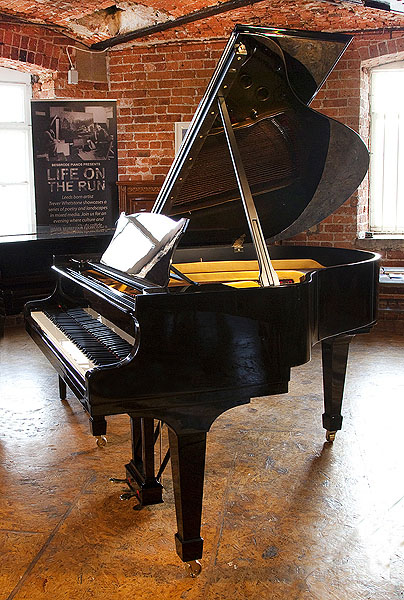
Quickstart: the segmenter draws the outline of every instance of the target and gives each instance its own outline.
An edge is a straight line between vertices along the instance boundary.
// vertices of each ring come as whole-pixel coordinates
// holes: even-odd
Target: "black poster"
[[[104,231],[113,227],[118,216],[117,181],[117,149],[116,102],[101,100],[34,100],[32,104],[32,124],[37,226],[51,232],[85,232]]]

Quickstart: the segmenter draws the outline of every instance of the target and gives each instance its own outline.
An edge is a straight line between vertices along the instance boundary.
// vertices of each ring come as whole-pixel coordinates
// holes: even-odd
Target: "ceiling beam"
[[[204,19],[233,10],[264,1],[265,0],[228,0],[219,4],[206,8],[178,17],[178,18],[135,30],[135,31],[113,37],[109,39],[98,42],[91,45],[91,50],[102,50],[143,37],[151,35],[169,29],[185,25],[195,21]]]
[[[250,5],[251,6],[265,0],[225,0],[224,2],[183,15],[175,19],[145,27],[98,42],[91,45],[90,49],[96,51],[104,50],[136,39],[148,36],[193,22],[204,19]],[[402,10],[395,7],[402,0],[337,0],[338,3],[356,4],[363,7],[374,8],[390,11],[393,3],[393,10]],[[336,4],[336,0],[318,0],[324,3]]]

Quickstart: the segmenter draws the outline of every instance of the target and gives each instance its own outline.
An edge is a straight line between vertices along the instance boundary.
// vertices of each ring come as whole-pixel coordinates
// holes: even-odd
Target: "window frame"
[[[0,186],[5,187],[16,185],[27,184],[28,188],[29,208],[28,216],[29,220],[25,229],[21,231],[16,231],[12,233],[0,233],[2,235],[28,234],[34,232],[36,221],[34,179],[33,172],[32,132],[30,104],[32,97],[31,73],[0,67],[0,91],[2,84],[22,86],[24,93],[24,121],[20,122],[10,121],[0,121],[0,130],[25,131],[27,143],[26,151],[27,165],[27,176],[26,180],[17,183],[0,181]]]
[[[396,217],[394,226],[389,226],[383,223],[383,216],[379,221],[376,213],[383,214],[383,207],[384,189],[381,198],[376,195],[375,187],[377,182],[375,182],[375,160],[376,152],[375,148],[376,126],[376,115],[381,113],[374,110],[375,79],[374,77],[375,73],[390,71],[401,72],[404,74],[404,60],[401,59],[378,64],[369,68],[369,140],[370,156],[369,179],[369,231],[374,235],[386,237],[404,236],[404,222],[400,227],[397,218],[398,213],[397,209],[400,200],[399,195],[399,191],[397,188],[395,201],[396,209]],[[404,135],[402,130],[401,135],[397,135],[397,153],[404,153]],[[401,116],[404,123],[404,107],[403,110],[398,112]],[[383,150],[383,173],[384,171],[384,148]],[[380,157],[380,150],[376,156]],[[385,126],[382,134],[385,135]],[[384,111],[385,116],[388,111]],[[396,161],[398,164],[398,156]]]

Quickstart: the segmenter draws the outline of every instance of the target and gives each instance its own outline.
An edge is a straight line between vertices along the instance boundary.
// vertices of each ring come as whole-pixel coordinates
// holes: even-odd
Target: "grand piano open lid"
[[[184,240],[188,245],[231,244],[243,234],[250,239],[248,226],[220,114],[220,97],[227,107],[243,167],[265,237],[269,242],[289,238],[317,224],[343,204],[358,187],[368,169],[368,152],[360,137],[346,126],[307,107],[353,38],[345,35],[237,25],[231,36],[155,203],[153,211],[176,217],[189,217],[190,223]]]

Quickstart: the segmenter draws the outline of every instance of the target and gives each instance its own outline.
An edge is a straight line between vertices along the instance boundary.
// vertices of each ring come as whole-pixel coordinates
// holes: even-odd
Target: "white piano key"
[[[88,357],[84,355],[78,347],[41,311],[36,311],[31,313],[31,316],[36,322],[49,339],[67,359],[72,366],[85,378],[85,373],[96,366]]]

